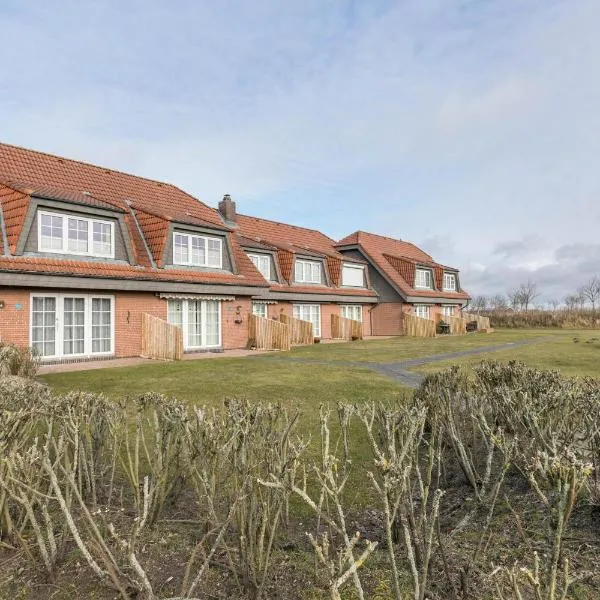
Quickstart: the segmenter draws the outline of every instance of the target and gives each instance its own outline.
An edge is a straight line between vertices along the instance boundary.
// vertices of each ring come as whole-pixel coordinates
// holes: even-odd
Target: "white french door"
[[[293,314],[294,318],[311,322],[313,326],[313,334],[316,338],[321,336],[321,309],[320,305],[300,304],[293,304]]]
[[[30,340],[32,349],[43,358],[59,358],[110,355],[114,353],[114,296],[75,295],[65,294],[31,294],[31,322]]]
[[[355,321],[362,322],[362,305],[341,305],[341,316],[344,318],[350,319]]]
[[[168,309],[167,318],[168,322],[181,328],[183,332],[184,342],[184,349],[189,350],[221,347],[221,301],[211,300],[173,299],[168,301]]]

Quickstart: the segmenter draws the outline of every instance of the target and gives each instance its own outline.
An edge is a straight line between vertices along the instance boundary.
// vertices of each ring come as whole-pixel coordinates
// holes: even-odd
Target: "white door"
[[[57,317],[55,297],[42,296],[42,297],[32,297],[32,349],[40,356],[55,356],[57,352],[56,343]]]

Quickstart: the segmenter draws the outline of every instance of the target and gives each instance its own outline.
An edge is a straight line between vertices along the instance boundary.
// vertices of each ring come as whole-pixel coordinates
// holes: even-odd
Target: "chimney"
[[[219,202],[218,209],[222,216],[226,222],[235,223],[236,219],[236,204],[231,198],[229,194],[225,194],[222,200]]]

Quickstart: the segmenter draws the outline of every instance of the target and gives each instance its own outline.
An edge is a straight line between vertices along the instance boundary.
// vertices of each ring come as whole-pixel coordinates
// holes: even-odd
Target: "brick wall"
[[[141,351],[141,322],[143,312],[167,320],[167,301],[149,292],[116,292],[98,291],[98,295],[115,295],[115,356],[121,357],[139,356]],[[12,288],[2,287],[0,291],[0,300],[4,302],[4,308],[0,309],[0,340],[23,346],[29,346],[30,297],[32,292],[49,293],[69,293],[65,290]],[[246,348],[247,343],[247,316],[251,308],[250,298],[239,298],[231,302],[222,302],[222,341],[224,349]],[[83,292],[89,294],[96,293],[92,288]],[[84,293],[75,290],[73,294]]]
[[[404,305],[399,302],[388,302],[379,304],[372,309],[371,314],[372,335],[403,335],[403,331],[402,313],[406,306],[410,310],[410,305]]]
[[[4,308],[0,309],[0,340],[22,346],[29,346],[30,290],[0,287],[0,300],[4,302]]]

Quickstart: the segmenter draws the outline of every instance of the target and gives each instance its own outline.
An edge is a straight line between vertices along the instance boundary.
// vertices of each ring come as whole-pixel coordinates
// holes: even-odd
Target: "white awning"
[[[253,299],[252,302],[254,304],[259,304],[272,305],[277,304],[279,303],[275,300],[269,300]]]
[[[190,294],[160,293],[159,297],[163,299],[176,299],[181,300],[185,299],[192,300],[202,300],[225,301],[235,301],[235,296],[214,295],[202,294]]]

